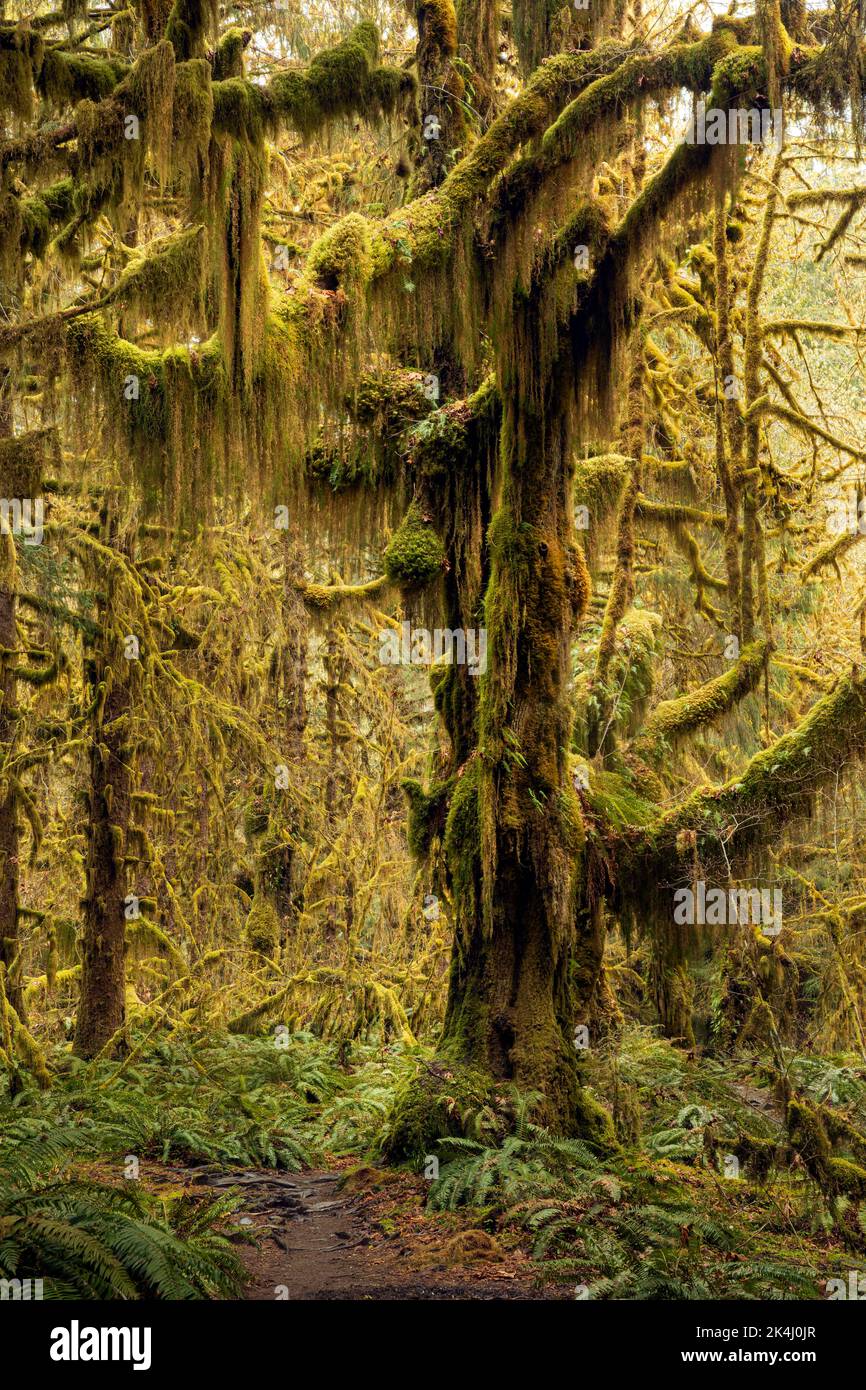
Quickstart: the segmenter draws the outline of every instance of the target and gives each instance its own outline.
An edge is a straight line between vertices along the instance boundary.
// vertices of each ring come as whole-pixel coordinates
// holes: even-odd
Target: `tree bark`
[[[91,728],[88,832],[81,985],[74,1044],[75,1055],[88,1059],[96,1056],[125,1025],[125,937],[127,882],[125,859],[132,789],[129,719],[132,707],[129,663],[122,651],[108,653],[112,582],[110,576],[106,581],[108,596],[99,613],[104,632],[90,661],[90,687],[94,705]]]
[[[19,835],[15,789],[0,775],[0,960],[7,968],[7,995],[12,1006],[23,1020],[23,1001],[19,971],[13,969],[19,950],[18,917],[19,895]],[[14,671],[16,658],[13,654],[17,647],[16,612],[17,571],[15,545],[11,531],[0,534],[0,758],[4,761],[10,755],[16,736],[16,715],[17,683]]]
[[[24,1022],[24,1005],[19,971],[11,969],[19,953],[18,913],[19,901],[19,833],[15,789],[0,775],[0,960],[7,968],[6,990],[9,1002]],[[0,534],[0,759],[4,762],[10,753],[16,737],[17,680],[14,673],[17,645],[16,605],[17,579],[16,547],[12,533]],[[14,432],[8,393],[4,392],[0,402],[0,437],[8,438]],[[12,483],[10,492],[15,496],[20,479],[0,479],[0,494]],[[9,372],[3,368],[4,386]]]
[[[564,379],[554,371],[536,395],[528,378],[506,380],[501,452],[502,494],[489,531],[491,567],[486,596],[489,666],[480,697],[478,750],[462,768],[453,791],[444,848],[455,896],[456,930],[442,1049],[498,1078],[541,1093],[540,1117],[558,1129],[610,1142],[610,1120],[580,1090],[574,1041],[575,1003],[571,982],[572,956],[594,937],[591,914],[580,913],[585,942],[578,932],[578,906],[586,906],[581,808],[567,771],[571,716],[568,697],[572,636],[590,595],[588,573],[573,536],[571,441]],[[522,342],[537,331],[536,304],[514,310],[527,318],[514,338]]]

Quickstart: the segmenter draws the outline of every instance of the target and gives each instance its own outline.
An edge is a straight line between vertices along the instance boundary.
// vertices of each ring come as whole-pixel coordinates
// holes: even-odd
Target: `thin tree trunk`
[[[7,995],[12,1006],[23,1020],[23,1001],[19,971],[13,968],[19,953],[18,917],[19,895],[19,834],[15,790],[0,772],[0,960],[7,968]],[[14,672],[17,645],[16,622],[17,571],[14,538],[7,530],[0,537],[0,760],[5,762],[15,742],[17,682]]]
[[[131,799],[131,772],[128,722],[132,704],[129,665],[122,650],[108,654],[105,637],[92,657],[90,688],[95,698],[91,732],[87,863],[81,989],[73,1050],[79,1056],[92,1059],[125,1025],[125,936],[127,881],[125,858]],[[110,633],[111,578],[107,578],[108,597],[99,618]]]
[[[9,1002],[23,1020],[23,995],[20,984],[20,971],[12,969],[19,952],[18,916],[19,898],[19,832],[15,792],[0,770],[0,961],[8,967],[6,989]],[[17,645],[16,610],[17,577],[16,546],[10,530],[0,536],[0,761],[5,762],[15,741],[16,729],[17,680],[14,673]],[[0,438],[12,435],[12,420],[8,397],[4,394],[0,403]],[[0,492],[4,493],[10,479],[0,479]]]

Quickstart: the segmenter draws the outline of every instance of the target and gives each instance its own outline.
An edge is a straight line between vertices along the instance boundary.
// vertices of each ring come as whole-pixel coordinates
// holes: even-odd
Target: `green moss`
[[[111,95],[129,72],[128,64],[119,60],[65,52],[57,48],[46,51],[42,65],[36,80],[36,87],[43,99],[56,110],[61,110],[82,100],[98,102]]]
[[[698,791],[659,821],[653,835],[657,850],[670,847],[682,831],[694,831],[712,841],[725,826],[739,824],[737,846],[746,845],[751,833],[766,835],[771,824],[796,813],[808,813],[815,792],[861,749],[866,732],[866,685],[856,671],[841,678],[834,689],[815,703],[799,725],[753,757],[742,773],[718,788]]]
[[[203,56],[207,36],[216,31],[218,20],[218,0],[174,0],[165,28],[165,37],[172,44],[178,63]]]
[[[10,192],[0,197],[0,261],[4,273],[10,280],[17,281],[23,275],[27,253],[38,259],[42,257],[57,226],[66,222],[72,214],[74,202],[74,185],[71,178],[65,178],[32,196],[19,197]]]
[[[213,107],[213,128],[216,133],[227,134],[254,145],[261,144],[271,124],[271,107],[266,89],[250,82],[240,76],[212,83]]]
[[[740,48],[719,61],[714,68],[709,107],[725,109],[742,105],[745,98],[750,106],[756,98],[767,90],[767,69],[763,51],[760,47],[747,47]]]
[[[799,1153],[810,1176],[826,1195],[833,1197],[844,1195],[861,1198],[866,1196],[866,1169],[848,1159],[832,1156],[830,1141],[822,1112],[802,1101],[792,1100],[788,1107],[788,1128],[791,1142]]]
[[[435,784],[426,793],[418,780],[406,779],[401,784],[409,804],[408,837],[410,851],[416,859],[423,860],[428,853],[433,838],[443,834],[450,793],[454,783],[454,778]]]
[[[92,399],[92,388],[96,383],[102,400],[112,403],[105,415],[106,432],[115,447],[127,448],[148,502],[193,503],[183,483],[202,476],[202,470],[214,464],[217,446],[230,447],[225,412],[229,396],[219,340],[214,337],[193,350],[174,347],[164,351],[144,350],[116,334],[99,314],[88,314],[67,325],[67,355],[80,400]],[[196,460],[194,469],[178,467],[178,459],[184,457]]]
[[[850,1151],[861,1165],[866,1165],[866,1136],[841,1114],[825,1105],[820,1107],[820,1113],[826,1131],[832,1143]]]
[[[13,532],[9,531],[0,531],[0,592],[13,595],[18,584],[18,565]]]
[[[214,81],[218,81],[243,76],[243,58],[244,50],[249,38],[249,32],[237,27],[232,27],[221,36],[214,53],[212,68]]]
[[[849,1160],[834,1157],[829,1160],[828,1167],[828,1173],[830,1188],[834,1195],[843,1195],[860,1199],[866,1197],[866,1169]]]
[[[259,894],[256,894],[246,921],[244,931],[245,940],[249,949],[272,958],[278,949],[280,934],[280,924],[276,910],[272,903]]]
[[[161,180],[166,183],[171,172],[172,150],[173,110],[176,78],[175,58],[171,44],[165,39],[140,55],[127,79],[117,93],[125,114],[136,114],[141,121],[141,137],[153,159],[156,170]]]
[[[701,686],[696,690],[660,704],[651,712],[642,729],[635,747],[644,750],[658,742],[661,753],[663,746],[719,718],[756,687],[765,669],[771,646],[767,641],[756,641],[745,646],[736,662],[726,672]]]
[[[590,808],[603,825],[621,829],[629,825],[648,825],[656,818],[657,807],[634,791],[625,778],[613,772],[595,770],[590,773],[590,784],[587,797]]]
[[[371,237],[369,223],[359,214],[350,214],[330,228],[312,247],[307,262],[307,273],[318,287],[331,290],[342,288],[349,292],[362,288],[369,281],[372,271]]]
[[[176,64],[174,99],[172,109],[172,139],[174,168],[179,172],[187,172],[193,176],[197,193],[201,192],[208,165],[208,153],[213,115],[213,96],[210,66],[203,58]]]
[[[578,139],[584,139],[598,121],[609,122],[613,116],[622,115],[634,99],[682,87],[698,92],[706,91],[736,41],[729,30],[715,32],[692,44],[675,44],[661,53],[650,56],[639,54],[618,65],[614,72],[601,76],[571,102],[545,132],[542,153],[548,164],[564,152],[576,152]],[[728,71],[728,81],[735,82],[735,68]]]
[[[735,1155],[746,1167],[749,1173],[759,1182],[765,1182],[778,1156],[779,1148],[776,1140],[764,1139],[748,1134],[741,1135],[733,1149]]]
[[[607,522],[616,512],[623,488],[629,473],[629,461],[621,454],[603,454],[580,459],[576,462],[574,472],[574,497],[576,506],[585,506],[588,512],[590,533]]]
[[[451,57],[456,54],[458,45],[458,33],[457,18],[453,0],[414,0],[415,13],[426,42],[431,43],[443,57]]]
[[[572,742],[575,749],[585,754],[589,753],[591,725],[598,716],[599,700],[606,706],[609,723],[608,738],[631,737],[640,726],[652,694],[661,636],[662,620],[660,615],[647,609],[630,608],[618,626],[605,679],[601,688],[590,666],[593,656],[591,647],[584,660],[585,669],[574,679],[575,713]]]
[[[386,1162],[398,1164],[405,1163],[416,1169],[422,1168],[427,1157],[436,1154],[437,1142],[446,1137],[478,1137],[480,1122],[485,1113],[492,1119],[493,1083],[491,1078],[478,1070],[458,1063],[421,1063],[399,1085],[379,1143],[380,1154]]]
[[[460,908],[460,916],[464,926],[475,921],[480,910],[479,893],[481,881],[481,840],[480,761],[474,758],[454,782],[445,829],[444,850],[453,895]]]
[[[363,374],[347,402],[347,407],[357,424],[372,427],[376,431],[384,429],[393,434],[401,435],[414,423],[430,414],[434,407],[423,389],[423,374],[394,368]]]
[[[585,1088],[579,1088],[573,1102],[571,1132],[602,1153],[614,1153],[619,1147],[611,1114],[592,1097]]]
[[[286,126],[309,138],[330,121],[360,112],[373,119],[394,112],[401,101],[415,89],[413,79],[403,71],[378,67],[378,35],[374,25],[364,22],[340,44],[316,56],[306,69],[277,73],[265,87],[236,76],[214,83],[214,124],[217,131],[256,142]]]
[[[830,1142],[819,1114],[805,1102],[791,1100],[788,1105],[787,1118],[788,1131],[792,1143],[799,1152],[809,1174],[818,1184],[827,1188],[829,1184],[829,1166],[831,1158]]]
[[[15,435],[0,438],[0,494],[8,498],[35,498],[41,494],[43,473],[48,459],[56,463],[59,458],[59,447],[56,431],[51,428],[41,428]]]
[[[413,503],[385,550],[384,559],[385,571],[390,579],[408,589],[420,588],[430,583],[442,573],[445,561],[444,547],[430,520],[425,518],[421,508],[417,503]]]
[[[112,300],[123,305],[143,319],[148,318],[163,325],[170,336],[185,336],[202,326],[205,285],[204,227],[192,227],[155,240],[148,246],[146,255],[135,258],[124,271],[111,293]]]
[[[44,54],[44,46],[41,36],[35,31],[22,26],[2,24],[0,28],[0,110],[22,119],[28,119],[32,114],[32,101],[34,80],[41,70]]]

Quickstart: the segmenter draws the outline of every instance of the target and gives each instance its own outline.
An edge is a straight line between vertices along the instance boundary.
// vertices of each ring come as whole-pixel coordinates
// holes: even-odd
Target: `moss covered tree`
[[[166,768],[141,732],[138,696],[153,710],[174,690],[173,725],[204,703],[208,778],[242,728],[237,705],[258,706],[251,686],[226,690],[204,636],[169,621],[177,604],[238,594],[222,553],[206,582],[149,581],[165,557],[135,550],[139,535],[189,537],[212,547],[234,512],[297,520],[303,542],[378,551],[372,579],[316,582],[285,549],[281,569],[244,557],[283,615],[267,636],[292,764],[300,763],[304,721],[298,598],[310,620],[391,599],[412,617],[438,614],[451,630],[487,632],[487,668],[480,676],[457,664],[433,669],[432,694],[441,732],[424,779],[406,779],[412,848],[451,911],[454,938],[440,1055],[444,1066],[535,1093],[543,1120],[609,1145],[610,1119],[582,1090],[574,1027],[604,1011],[604,935],[610,919],[651,929],[660,1014],[670,1030],[688,1036],[687,952],[669,925],[670,886],[718,863],[727,875],[852,761],[866,717],[859,673],[846,674],[780,731],[766,716],[763,749],[729,777],[682,796],[664,761],[765,686],[777,639],[768,569],[767,505],[786,486],[769,448],[775,422],[850,459],[859,449],[798,406],[771,342],[823,327],[765,322],[762,306],[769,249],[780,218],[797,205],[783,151],[767,164],[744,286],[732,252],[740,191],[762,158],[749,142],[684,139],[671,108],[702,102],[724,122],[777,105],[818,121],[849,111],[859,141],[862,38],[853,18],[762,4],[754,17],[718,16],[708,29],[612,4],[590,9],[514,2],[507,28],[496,4],[414,0],[415,49],[407,62],[391,61],[367,21],[304,61],[258,60],[245,28],[222,25],[213,6],[183,0],[102,21],[51,15],[0,26],[7,136],[0,150],[5,321],[0,331],[16,430],[33,416],[64,431],[67,470],[101,496],[128,495],[84,527],[94,624],[88,650],[89,834],[76,1050],[92,1057],[123,1029],[129,880],[138,779]],[[635,606],[645,532],[668,537],[684,565],[699,619],[738,644],[733,664],[665,700],[652,697],[658,625]],[[346,205],[299,254],[284,196],[298,148],[360,121],[390,134],[379,157],[394,175],[376,209]],[[223,875],[244,901],[248,949],[273,967],[281,915],[298,914],[294,855],[306,834],[299,804],[281,810],[246,797],[252,871]],[[320,659],[328,699],[329,815],[335,812],[345,670],[335,627]],[[355,938],[358,878],[325,840],[312,856],[314,886],[341,878],[343,940]],[[709,362],[708,380],[690,384],[693,434],[681,425],[686,387],[665,334],[674,319]],[[5,959],[14,940],[15,812],[1,805]],[[147,619],[156,671],[141,677],[119,648],[121,612]],[[15,649],[15,557],[5,537],[0,640]],[[495,86],[498,40],[515,47],[523,78]],[[11,746],[16,673],[5,660],[1,744]],[[723,577],[708,568],[699,537],[723,537]],[[863,199],[852,189],[827,243],[843,236]],[[176,653],[203,644],[205,670],[192,678]],[[606,525],[614,537],[612,562],[595,596]],[[703,473],[691,468],[696,438],[713,442]],[[665,495],[663,480],[695,485],[690,500]],[[591,651],[575,646],[593,617],[600,620]],[[263,1019],[282,989],[239,1019]]]

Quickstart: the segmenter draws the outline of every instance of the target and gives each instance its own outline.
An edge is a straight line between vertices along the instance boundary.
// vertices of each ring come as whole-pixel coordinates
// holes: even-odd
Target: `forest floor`
[[[241,1252],[250,1274],[248,1299],[335,1300],[531,1300],[575,1297],[572,1288],[541,1281],[528,1255],[518,1248],[509,1249],[461,1215],[424,1212],[428,1184],[414,1175],[366,1167],[284,1176],[262,1171],[208,1179],[208,1185],[241,1187],[248,1195],[241,1213],[254,1224],[257,1244]]]
[[[866,1278],[866,1187],[830,1202],[789,1143],[774,1076],[759,1058],[690,1056],[644,1027],[633,1026],[618,1036],[615,1049],[585,1059],[586,1083],[600,1099],[619,1092],[632,1098],[619,1150],[603,1157],[578,1140],[557,1138],[532,1123],[518,1096],[507,1128],[495,1108],[453,1099],[465,1134],[437,1140],[434,1152],[400,1166],[381,1167],[392,1109],[425,1063],[420,1049],[357,1043],[349,1064],[335,1045],[301,1032],[279,1048],[269,1036],[171,1040],[115,1061],[84,1065],[59,1053],[54,1086],[45,1092],[32,1085],[0,1100],[0,1220],[25,1206],[30,1216],[3,1264],[27,1277],[58,1268],[66,1288],[70,1247],[78,1254],[83,1230],[93,1257],[73,1286],[86,1297],[127,1297],[129,1280],[144,1296],[245,1298],[253,1300],[480,1300],[824,1298],[830,1279]],[[854,1137],[849,1172],[866,1140],[866,1071],[859,1057],[818,1058],[791,1053],[784,1059],[789,1084],[805,1103],[836,1115]],[[770,1171],[753,1173],[749,1155],[764,1145],[774,1157]],[[746,1144],[742,1172],[735,1154]]]

